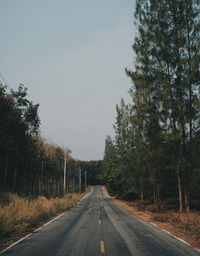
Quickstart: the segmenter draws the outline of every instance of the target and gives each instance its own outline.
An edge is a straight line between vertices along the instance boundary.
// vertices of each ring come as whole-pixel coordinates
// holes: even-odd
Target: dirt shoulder
[[[138,202],[129,202],[115,198],[116,197],[111,197],[116,203],[125,209],[134,216],[147,222],[150,222],[156,225],[160,228],[165,230],[169,232],[173,235],[183,240],[195,248],[200,249],[200,212],[181,213],[174,211],[167,211],[163,213],[155,213],[148,210],[139,210]],[[106,194],[107,192],[106,188],[102,189]]]

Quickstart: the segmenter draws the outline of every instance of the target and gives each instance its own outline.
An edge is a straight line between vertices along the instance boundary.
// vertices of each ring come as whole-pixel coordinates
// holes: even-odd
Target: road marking
[[[17,241],[12,244],[8,247],[2,251],[0,253],[1,254],[7,251],[11,248],[19,243],[30,236],[34,233],[38,232],[40,230],[47,225],[51,223],[62,216],[63,215],[67,213],[65,212],[57,216],[48,222],[32,232],[32,233],[29,234]]]
[[[99,220],[99,224],[103,223],[102,222],[100,218]]]
[[[93,188],[92,186],[92,190],[85,195],[80,201],[84,200],[86,198],[92,193],[93,193]]]
[[[105,249],[104,240],[100,240],[100,251],[101,253],[105,253]]]
[[[43,227],[44,226],[40,227],[37,229],[33,231],[35,233],[42,229]]]
[[[163,231],[175,238],[189,246],[192,247],[192,245],[188,243],[184,240],[174,235],[168,231],[164,229],[160,229]],[[195,247],[194,249],[196,249]],[[199,251],[200,251],[200,250],[199,249]]]
[[[164,229],[162,229],[163,231],[173,236],[170,232]]]
[[[14,243],[2,251],[0,253],[1,254],[7,251],[12,247],[16,245],[25,239],[29,237],[32,233],[31,233],[27,235]]]
[[[191,246],[191,245],[182,239],[177,237],[178,236],[174,236],[175,238],[184,243],[190,246]]]
[[[51,223],[65,214],[67,213],[65,212],[61,214],[54,218],[50,221],[43,225],[42,227],[44,227],[49,224]]]
[[[156,227],[158,227],[155,223],[151,222],[150,223]]]

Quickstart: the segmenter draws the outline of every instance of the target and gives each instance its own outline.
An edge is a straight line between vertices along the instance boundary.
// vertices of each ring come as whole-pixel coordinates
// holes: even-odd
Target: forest
[[[136,28],[136,34],[132,48],[135,54],[133,70],[125,69],[126,74],[131,81],[129,93],[131,99],[129,104],[122,99],[116,107],[116,121],[114,125],[115,137],[106,136],[105,149],[102,167],[101,180],[107,187],[110,193],[122,198],[133,200],[137,199],[146,200],[153,203],[157,210],[161,210],[164,203],[173,204],[181,211],[188,212],[192,209],[198,209],[200,200],[200,79],[200,1],[196,0],[192,1],[166,0],[161,1],[137,0],[135,7],[134,20]]]
[[[98,171],[99,163],[95,161],[87,162],[83,162],[73,159],[70,154],[72,152],[67,148],[62,148],[54,144],[50,144],[41,137],[40,132],[40,120],[38,113],[39,104],[35,104],[27,99],[28,89],[21,83],[16,91],[8,89],[2,82],[0,85],[0,193],[9,192],[15,193],[21,196],[26,196],[33,198],[43,194],[46,198],[55,197],[62,197],[65,193],[80,192],[84,191],[86,185],[96,183],[95,176]],[[64,166],[66,160],[66,164],[65,187],[64,189]],[[85,172],[88,178],[85,183]]]

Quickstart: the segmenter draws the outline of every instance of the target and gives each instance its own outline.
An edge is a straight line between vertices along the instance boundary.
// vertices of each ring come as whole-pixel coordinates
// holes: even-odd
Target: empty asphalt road
[[[40,229],[6,251],[1,255],[18,256],[96,256],[100,255],[117,256],[128,256],[132,255],[137,256],[181,256],[200,255],[200,252],[194,249],[149,223],[144,222],[133,217],[123,209],[117,205],[104,194],[100,186],[95,186],[90,194],[71,210]]]

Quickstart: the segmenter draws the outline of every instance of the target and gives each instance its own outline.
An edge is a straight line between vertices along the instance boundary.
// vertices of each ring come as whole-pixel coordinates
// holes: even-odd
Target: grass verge
[[[74,193],[70,194],[66,194],[63,198],[54,198],[48,199],[44,196],[40,196],[35,199],[30,199],[18,196],[18,195],[10,193],[5,193],[0,196],[0,251],[6,247],[11,243],[22,236],[32,231],[37,227],[41,225],[53,217],[59,214],[68,210],[80,200],[91,188],[90,187],[86,193],[78,194]]]

